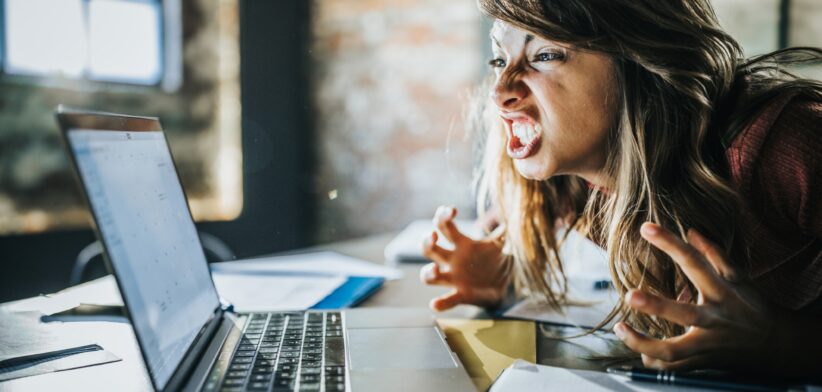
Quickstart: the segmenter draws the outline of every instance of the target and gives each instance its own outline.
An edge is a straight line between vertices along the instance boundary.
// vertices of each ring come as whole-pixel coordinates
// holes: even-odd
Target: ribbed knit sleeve
[[[744,263],[755,286],[780,306],[796,310],[820,301],[822,296],[822,103],[806,101],[799,97],[786,96],[775,100],[744,130],[736,137],[727,152],[732,181],[743,200],[740,230],[748,249],[733,256],[738,259],[746,259]]]

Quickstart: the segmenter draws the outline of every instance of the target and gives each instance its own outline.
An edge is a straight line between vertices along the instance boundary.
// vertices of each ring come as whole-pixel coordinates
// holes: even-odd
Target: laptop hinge
[[[184,384],[193,370],[199,362],[203,353],[219,328],[224,316],[224,310],[222,305],[216,309],[214,313],[203,326],[193,341],[183,358],[166,385],[163,391],[175,391],[181,389]]]

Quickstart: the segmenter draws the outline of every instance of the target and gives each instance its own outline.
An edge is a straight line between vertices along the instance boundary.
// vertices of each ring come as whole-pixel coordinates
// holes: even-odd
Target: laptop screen
[[[98,229],[102,236],[148,367],[157,387],[164,388],[201,328],[220,304],[210,276],[203,251],[163,133],[159,131],[147,132],[76,130],[67,131],[68,141],[74,155],[86,193],[94,213]]]

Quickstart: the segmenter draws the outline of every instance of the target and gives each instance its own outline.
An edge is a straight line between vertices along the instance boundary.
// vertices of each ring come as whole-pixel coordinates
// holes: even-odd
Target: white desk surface
[[[50,390],[73,391],[108,390],[125,391],[144,391],[152,389],[131,327],[126,318],[122,317],[120,322],[69,322],[63,323],[67,331],[79,328],[93,328],[95,336],[99,336],[99,345],[122,359],[121,361],[84,368],[52,373],[0,382],[0,391],[41,391]],[[430,299],[446,292],[448,288],[427,286],[421,283],[418,278],[420,265],[403,265],[398,267],[405,273],[402,279],[387,282],[379,291],[365,301],[360,306],[426,307]],[[394,235],[384,235],[314,247],[305,250],[331,250],[380,264],[384,263],[383,249]],[[478,308],[462,306],[441,315],[450,318],[474,317],[482,312]],[[35,297],[0,305],[1,308],[37,300]],[[94,280],[85,284],[95,284]]]

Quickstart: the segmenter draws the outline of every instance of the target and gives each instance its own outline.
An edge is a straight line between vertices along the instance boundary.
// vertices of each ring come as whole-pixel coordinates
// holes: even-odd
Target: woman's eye
[[[493,68],[504,68],[506,64],[504,60],[500,58],[494,58],[488,62],[489,66]]]
[[[562,59],[563,55],[562,53],[556,52],[540,52],[534,56],[534,62],[543,62]]]

